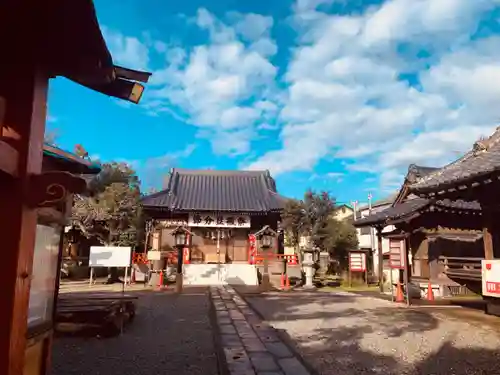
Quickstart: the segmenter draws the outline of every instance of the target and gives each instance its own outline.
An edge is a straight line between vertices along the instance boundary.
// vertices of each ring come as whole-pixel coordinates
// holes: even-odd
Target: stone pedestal
[[[159,270],[163,270],[165,266],[165,260],[164,259],[160,260],[153,261],[152,269],[153,271],[157,271],[159,272],[153,272],[150,279],[149,284],[150,286],[154,286],[154,287],[158,286],[160,275]],[[164,273],[164,280],[166,276]]]
[[[314,266],[315,262],[313,260],[313,251],[311,250],[309,251],[304,251],[304,259],[302,263],[304,272],[305,274],[305,283],[304,288],[309,289],[314,289],[315,287],[313,283],[314,272],[315,272]]]
[[[321,276],[325,276],[328,270],[330,262],[330,254],[327,252],[320,252],[319,255],[319,268],[317,271]]]

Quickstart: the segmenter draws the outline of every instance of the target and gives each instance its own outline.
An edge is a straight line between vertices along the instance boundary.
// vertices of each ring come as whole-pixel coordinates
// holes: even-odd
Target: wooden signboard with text
[[[350,252],[349,255],[349,268],[351,272],[365,272],[367,268],[366,267],[366,254],[361,252]]]
[[[349,253],[349,286],[352,287],[352,272],[360,272],[365,274],[365,281],[368,285],[367,268],[367,262],[366,253],[358,251],[354,251]]]
[[[405,269],[406,258],[405,239],[390,239],[389,242],[390,251],[389,256],[389,265],[391,269]]]

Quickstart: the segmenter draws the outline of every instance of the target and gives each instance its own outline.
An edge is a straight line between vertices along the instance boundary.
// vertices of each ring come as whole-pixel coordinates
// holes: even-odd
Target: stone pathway
[[[230,375],[311,375],[299,360],[281,340],[273,328],[261,320],[258,316],[237,293],[232,287],[228,286],[211,288],[211,296],[216,312],[218,329],[220,334],[220,340]]]

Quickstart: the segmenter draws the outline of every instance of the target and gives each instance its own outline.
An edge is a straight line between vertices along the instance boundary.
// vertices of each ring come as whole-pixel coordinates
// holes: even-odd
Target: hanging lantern
[[[255,235],[258,239],[260,243],[260,247],[263,248],[269,248],[273,246],[274,239],[277,235],[278,234],[267,225],[262,228],[262,229],[258,231]]]
[[[192,233],[183,227],[179,227],[170,233],[174,236],[174,240],[175,246],[181,248],[181,247],[185,247],[187,244],[187,236]]]

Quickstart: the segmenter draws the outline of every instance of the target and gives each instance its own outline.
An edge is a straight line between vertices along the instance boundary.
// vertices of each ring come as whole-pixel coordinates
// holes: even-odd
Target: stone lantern
[[[263,290],[267,290],[270,288],[269,265],[270,249],[272,248],[274,241],[274,237],[276,239],[277,233],[267,225],[262,228],[262,229],[255,233],[255,235],[258,241],[260,246],[263,250],[264,255],[263,264],[263,271],[261,287]]]
[[[175,281],[175,291],[179,293],[182,292],[183,286],[183,249],[187,244],[187,240],[188,236],[193,234],[188,230],[181,226],[172,231],[172,236],[174,236],[174,245],[177,249],[177,269]]]
[[[302,264],[305,276],[305,283],[304,288],[310,289],[314,289],[315,287],[313,283],[313,279],[315,270],[314,267],[315,263],[314,258],[314,254],[317,253],[317,250],[309,246],[303,249],[304,258]]]

